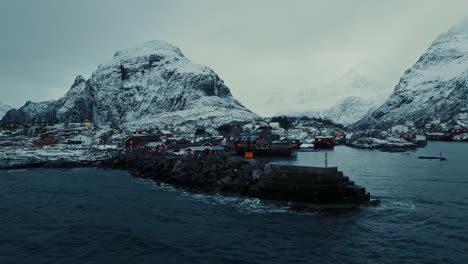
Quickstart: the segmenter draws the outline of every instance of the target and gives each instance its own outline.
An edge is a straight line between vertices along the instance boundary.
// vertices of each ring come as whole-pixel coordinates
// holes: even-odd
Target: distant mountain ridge
[[[385,103],[373,112],[368,114],[361,120],[350,127],[354,129],[364,129],[372,127],[385,128],[407,121],[413,121],[419,124],[424,124],[434,119],[449,120],[468,107],[468,18],[439,36],[413,66],[405,71],[394,91]]]
[[[208,67],[190,62],[176,46],[160,41],[152,41],[124,50],[118,51],[112,60],[99,66],[88,80],[81,76],[77,76],[70,89],[63,97],[57,100],[37,103],[29,102],[17,110],[9,111],[1,121],[3,123],[22,123],[34,120],[47,120],[57,122],[81,122],[86,119],[91,120],[98,124],[114,122],[131,125],[142,126],[193,124],[214,126],[235,121],[249,121],[260,117],[248,109],[233,97],[229,89],[215,72]]]
[[[381,95],[371,98],[364,98],[357,96],[352,96],[342,99],[335,104],[331,108],[320,111],[308,111],[300,112],[284,113],[285,115],[292,116],[305,116],[315,118],[320,118],[329,120],[342,125],[347,126],[356,122],[363,118],[367,114],[372,111],[376,109],[385,101],[386,97]]]
[[[13,108],[11,107],[10,106],[0,102],[0,119],[10,110]]]

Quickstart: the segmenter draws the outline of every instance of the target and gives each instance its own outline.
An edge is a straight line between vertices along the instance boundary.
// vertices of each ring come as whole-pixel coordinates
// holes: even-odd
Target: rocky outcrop
[[[399,137],[395,137],[389,133],[381,130],[374,129],[372,130],[365,130],[354,134],[351,138],[348,143],[349,146],[357,148],[376,148],[380,149],[409,148],[415,148],[416,144],[407,141]]]
[[[387,128],[396,124],[402,124],[406,121],[414,121],[421,126],[434,119],[440,119],[444,122],[449,120],[468,107],[468,18],[460,23],[447,32],[440,35],[414,65],[404,73],[391,96],[383,105],[373,112],[365,116],[362,120],[351,126],[351,129],[359,130],[371,128]]]
[[[81,122],[88,119],[98,124],[110,122],[142,126],[149,125],[167,125],[190,124],[215,126],[234,121],[245,121],[260,118],[245,107],[233,97],[229,89],[215,72],[206,66],[193,63],[185,57],[177,47],[161,41],[152,41],[124,50],[117,52],[112,60],[99,66],[90,79],[85,80],[82,76],[78,76],[67,94],[63,97],[56,101],[37,103],[30,102],[16,111],[11,111],[2,119],[2,123],[20,123],[29,122],[35,119],[43,119],[55,122]]]

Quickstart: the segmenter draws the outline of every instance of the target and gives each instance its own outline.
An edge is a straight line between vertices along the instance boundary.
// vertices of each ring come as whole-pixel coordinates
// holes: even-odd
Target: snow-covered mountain
[[[322,113],[322,117],[330,120],[334,122],[342,125],[347,126],[356,122],[363,118],[367,114],[373,111],[383,104],[383,103],[387,97],[382,96],[378,96],[373,98],[364,98],[355,96],[351,96],[341,100],[331,108],[327,110]]]
[[[78,76],[65,96],[57,100],[39,103],[28,102],[18,110],[11,111],[3,118],[1,122],[23,122],[35,119],[44,119],[59,122],[80,122],[86,119],[92,120],[97,124],[109,122],[115,122],[136,125],[148,126],[190,124],[215,126],[233,121],[245,121],[259,118],[259,116],[249,110],[233,97],[229,89],[215,72],[208,67],[190,62],[176,46],[160,41],[151,41],[116,53],[111,61],[99,66],[90,79],[86,80],[82,76]]]
[[[0,102],[0,119],[10,110],[13,108],[9,106]]]
[[[371,98],[365,98],[357,96],[350,96],[338,101],[335,105],[328,109],[320,111],[308,111],[300,112],[288,113],[285,115],[294,116],[304,116],[327,119],[333,121],[334,123],[341,124],[347,126],[356,122],[363,118],[365,115],[381,106],[387,97],[381,95]]]
[[[446,32],[440,35],[414,65],[404,73],[391,96],[384,104],[351,127],[355,129],[363,129],[373,127],[385,128],[389,126],[411,120],[423,124],[435,118],[445,121],[451,119],[463,109],[468,107],[468,18]]]
[[[306,116],[316,118],[323,118],[345,126],[352,124],[360,120],[370,111],[374,110],[381,105],[389,95],[382,89],[385,86],[378,82],[367,77],[357,69],[352,69],[340,77],[317,89],[310,89],[302,91],[298,94],[299,101],[295,106],[303,109],[292,112],[287,112],[281,113],[278,115],[297,116]],[[324,91],[335,91],[334,96],[320,94]],[[330,106],[321,109],[316,106],[317,102]]]
[[[299,98],[298,104],[294,107],[301,108],[294,111],[301,111],[322,110],[338,103],[346,97],[358,97],[365,100],[374,98],[377,94],[386,93],[390,94],[390,91],[387,91],[385,87],[389,85],[384,85],[368,76],[363,70],[359,69],[359,64],[356,67],[340,76],[340,77],[331,81],[320,87],[308,88],[298,93],[296,98]],[[316,108],[318,104],[320,107]],[[334,93],[330,93],[331,90]]]

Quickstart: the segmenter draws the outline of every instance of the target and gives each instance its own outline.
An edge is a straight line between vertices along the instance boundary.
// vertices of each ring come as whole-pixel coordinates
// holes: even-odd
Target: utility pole
[[[328,154],[329,153],[325,152],[325,167],[328,167]]]

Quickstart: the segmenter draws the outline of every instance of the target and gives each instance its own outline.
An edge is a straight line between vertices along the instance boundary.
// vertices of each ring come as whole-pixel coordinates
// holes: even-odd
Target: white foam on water
[[[182,191],[169,184],[163,183],[158,184],[152,180],[137,178],[136,183],[140,184],[152,189],[155,188],[161,190],[173,192],[180,192],[180,196],[192,200],[216,206],[221,206],[234,208],[243,213],[268,214],[277,213],[303,215],[314,215],[317,213],[293,210],[291,206],[281,206],[267,203],[257,198],[234,197],[230,196],[224,196],[220,194],[211,195],[209,194],[198,194]]]
[[[190,199],[212,205],[229,207],[237,209],[239,212],[248,214],[252,213],[257,214],[274,214],[272,213],[307,215],[313,215],[309,212],[300,212],[292,210],[290,206],[279,206],[267,203],[264,202],[257,198],[233,197],[220,195],[220,194],[213,195],[203,194],[194,194],[186,192],[182,192],[182,196],[187,197]]]
[[[416,209],[416,205],[414,203],[406,201],[397,201],[393,202],[381,203],[380,205],[370,208],[377,210],[401,210],[414,210]]]
[[[25,172],[29,170],[27,169],[16,169],[12,170],[7,170],[7,173],[12,173],[21,172]]]
[[[136,178],[135,182],[139,184],[144,185],[149,188],[154,189],[154,188],[167,191],[170,191],[173,192],[178,190],[170,184],[162,183],[161,182],[158,186],[158,183],[154,181],[149,179],[137,178]]]

